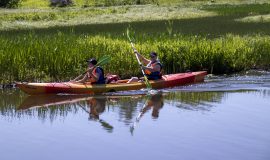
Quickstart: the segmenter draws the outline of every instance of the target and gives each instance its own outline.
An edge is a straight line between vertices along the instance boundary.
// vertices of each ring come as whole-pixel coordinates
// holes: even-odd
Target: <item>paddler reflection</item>
[[[163,95],[161,94],[157,94],[153,96],[152,96],[148,102],[147,108],[144,109],[146,110],[152,108],[152,117],[154,118],[158,118],[159,116],[159,112],[161,108],[162,108],[164,104],[163,99]]]
[[[152,95],[147,101],[146,104],[141,110],[140,118],[141,116],[142,118],[143,114],[144,114],[149,110],[152,108],[152,113],[151,113],[153,118],[158,118],[159,116],[159,112],[161,108],[162,108],[164,104],[163,99],[163,95],[161,94],[154,94],[156,95]]]
[[[158,94],[151,95],[146,101],[144,105],[137,116],[135,121],[130,128],[130,131],[132,135],[135,128],[139,122],[140,120],[146,112],[152,109],[152,114],[151,112],[152,118],[157,119],[159,116],[160,109],[162,108],[164,104],[163,97],[162,93],[158,93]]]
[[[89,117],[90,121],[91,119],[96,120],[100,119],[99,118],[99,115],[103,113],[105,109],[106,103],[106,98],[102,98],[104,97],[100,98],[92,98],[88,101],[90,108]]]
[[[89,114],[89,120],[94,120],[100,122],[101,124],[104,128],[106,130],[109,132],[112,132],[113,130],[113,126],[112,126],[106,122],[104,120],[100,119],[100,114],[101,114],[105,111],[106,103],[107,100],[106,97],[100,96],[102,97],[93,97],[90,99],[89,99],[88,103],[90,108],[90,112],[88,112]]]

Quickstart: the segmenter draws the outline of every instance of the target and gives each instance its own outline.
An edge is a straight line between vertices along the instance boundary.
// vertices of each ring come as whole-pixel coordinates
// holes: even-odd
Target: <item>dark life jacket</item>
[[[149,78],[147,79],[154,80],[161,79],[162,77],[162,71],[161,73],[162,69],[162,64],[158,61],[154,61],[156,62],[151,62],[146,66],[148,67],[152,66],[153,67],[156,65],[160,65],[160,71],[150,72],[151,71],[146,72],[148,71],[145,72],[147,77]]]
[[[97,71],[98,68],[101,72],[100,74],[99,72],[100,75],[98,80],[94,82],[90,83],[93,84],[105,84],[105,80],[104,71],[100,66],[97,66],[93,71],[92,73],[96,75]]]

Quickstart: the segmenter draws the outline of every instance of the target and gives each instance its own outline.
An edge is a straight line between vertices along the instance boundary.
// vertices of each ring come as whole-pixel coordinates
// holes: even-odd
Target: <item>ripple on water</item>
[[[252,70],[244,73],[241,73],[229,75],[219,75],[221,76],[214,75],[210,75],[206,76],[205,80],[203,83],[193,84],[185,86],[175,87],[170,90],[173,91],[227,91],[248,90],[252,90],[269,89],[270,85],[270,72],[264,71],[260,71]]]

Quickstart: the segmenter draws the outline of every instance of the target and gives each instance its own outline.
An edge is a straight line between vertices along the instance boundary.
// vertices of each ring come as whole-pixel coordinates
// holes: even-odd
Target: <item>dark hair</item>
[[[151,53],[150,51],[150,56],[157,56],[157,53],[153,51]]]
[[[92,64],[95,65],[97,64],[97,60],[94,58],[90,58],[92,59],[87,60],[87,62]]]

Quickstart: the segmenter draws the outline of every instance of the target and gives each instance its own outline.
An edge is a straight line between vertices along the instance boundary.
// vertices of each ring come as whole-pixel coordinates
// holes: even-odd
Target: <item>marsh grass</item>
[[[0,53],[1,83],[6,83],[16,81],[65,81],[71,79],[80,74],[84,71],[86,67],[85,60],[92,57],[101,57],[109,54],[112,58],[111,63],[103,67],[107,73],[112,73],[119,74],[123,79],[134,75],[139,76],[140,72],[139,68],[131,49],[128,41],[124,38],[114,38],[111,36],[102,36],[98,35],[94,36],[82,35],[78,36],[73,33],[65,34],[59,31],[56,35],[40,36],[34,32],[23,36],[13,37],[0,36],[1,45]],[[188,70],[196,71],[199,70],[208,70],[209,73],[229,73],[257,67],[258,68],[269,68],[270,54],[270,37],[257,35],[256,37],[243,37],[231,35],[227,35],[221,38],[209,39],[198,36],[190,36],[176,35],[172,36],[166,34],[158,36],[152,35],[136,35],[136,46],[139,51],[148,58],[149,51],[154,51],[158,52],[160,60],[164,65],[164,74],[182,72]]]

